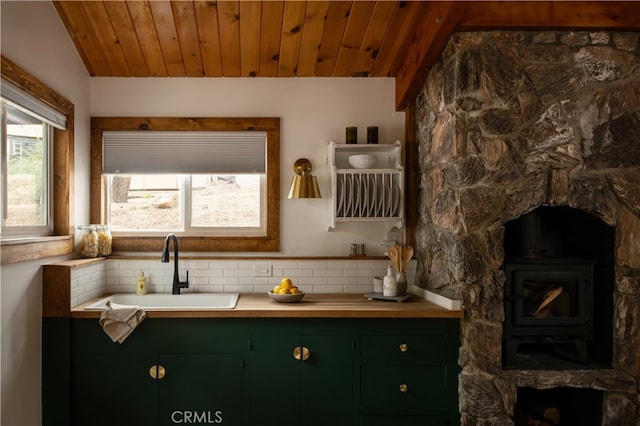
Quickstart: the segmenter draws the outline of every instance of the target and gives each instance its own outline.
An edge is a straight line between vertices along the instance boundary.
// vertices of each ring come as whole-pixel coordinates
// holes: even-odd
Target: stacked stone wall
[[[423,288],[461,299],[465,314],[462,323],[459,362],[462,368],[459,384],[461,418],[464,425],[510,425],[518,386],[545,388],[560,386],[584,387],[603,390],[603,425],[623,424],[640,425],[638,386],[640,371],[640,33],[579,32],[476,32],[454,34],[438,63],[431,70],[416,101],[416,128],[419,144],[419,221],[416,233],[418,268],[416,282]],[[614,293],[614,357],[612,370],[582,370],[545,372],[503,370],[501,360],[504,275],[500,269],[504,256],[504,224],[542,205],[572,207],[589,213],[615,228],[616,283]]]

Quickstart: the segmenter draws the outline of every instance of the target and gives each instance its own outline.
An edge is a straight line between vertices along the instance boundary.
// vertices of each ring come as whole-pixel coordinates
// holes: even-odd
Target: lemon
[[[272,293],[277,294],[278,294],[281,288],[281,287],[282,286],[278,285],[273,288]]]
[[[287,294],[288,290],[287,289],[281,288],[278,293],[278,294],[283,295]]]
[[[294,286],[291,286],[293,287],[289,290],[290,294],[299,294],[299,290],[298,287]]]
[[[280,288],[283,289],[289,290],[293,285],[291,279],[287,277],[286,277],[282,279],[280,284]]]

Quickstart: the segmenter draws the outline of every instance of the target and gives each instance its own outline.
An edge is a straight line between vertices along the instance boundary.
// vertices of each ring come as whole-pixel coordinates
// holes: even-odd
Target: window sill
[[[69,254],[74,252],[74,244],[72,235],[66,235],[64,236],[36,237],[20,238],[8,238],[0,240],[1,253],[1,259],[0,263],[3,265],[44,258],[64,255]]]

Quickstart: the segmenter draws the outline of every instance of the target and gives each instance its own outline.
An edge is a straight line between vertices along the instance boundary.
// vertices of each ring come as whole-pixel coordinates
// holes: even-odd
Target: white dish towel
[[[107,300],[106,309],[102,312],[99,323],[103,328],[104,332],[111,338],[113,342],[118,342],[122,344],[125,340],[139,324],[143,321],[146,316],[146,312],[138,306],[117,304]]]

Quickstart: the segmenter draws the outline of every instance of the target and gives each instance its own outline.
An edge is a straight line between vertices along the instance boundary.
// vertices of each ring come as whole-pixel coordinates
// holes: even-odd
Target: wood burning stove
[[[505,258],[502,268],[505,274],[504,301],[505,320],[503,326],[503,368],[546,369],[611,368],[613,339],[612,330],[614,267],[614,229],[586,212],[563,206],[541,206],[505,224],[504,246]]]
[[[568,258],[539,258],[510,259],[504,263],[505,281],[505,318],[504,329],[505,351],[505,364],[515,363],[521,343],[555,345],[568,342],[574,344],[576,360],[582,363],[588,363],[587,343],[593,336],[593,260]]]

